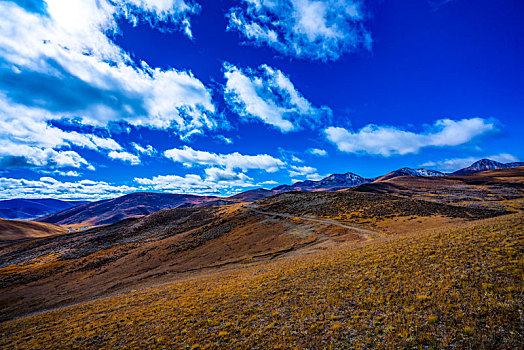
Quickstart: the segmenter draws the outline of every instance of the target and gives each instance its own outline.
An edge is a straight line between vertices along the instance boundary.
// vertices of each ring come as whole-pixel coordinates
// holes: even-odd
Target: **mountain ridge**
[[[460,169],[454,172],[450,173],[450,175],[461,175],[468,174],[485,171],[501,169],[509,168],[513,167],[524,166],[524,162],[519,162],[503,163],[488,159],[485,158],[475,162],[468,167]]]
[[[376,178],[365,178],[350,172],[343,174],[332,174],[320,180],[308,180],[297,182],[291,185],[280,185],[270,189],[259,188],[247,191],[228,197],[203,196],[195,195],[139,192],[126,195],[112,199],[104,200],[71,208],[36,219],[36,221],[65,225],[73,224],[98,225],[110,224],[126,218],[137,217],[149,214],[159,210],[185,207],[223,205],[245,202],[250,202],[284,192],[297,191],[311,192],[320,191],[336,191],[373,183],[378,183],[398,177],[406,176],[425,177],[440,177],[450,175],[460,175],[459,171],[471,168],[471,166],[452,173],[445,173],[434,170],[421,168],[415,169],[405,167]],[[520,165],[521,163],[511,163],[505,164],[491,161],[496,166],[510,167],[514,164]],[[486,166],[477,166],[473,169],[483,169],[491,164]],[[482,160],[472,164],[473,166],[477,163],[484,161]]]

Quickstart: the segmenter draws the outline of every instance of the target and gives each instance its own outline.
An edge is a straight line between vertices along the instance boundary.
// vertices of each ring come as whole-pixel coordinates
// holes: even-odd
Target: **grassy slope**
[[[257,267],[175,283],[153,289],[120,295],[10,321],[0,324],[0,348],[55,348],[60,347],[91,348],[138,347],[207,348],[347,348],[451,347],[460,348],[519,348],[523,342],[523,297],[523,215],[519,215],[488,219],[459,230],[419,234],[371,244],[357,249],[345,246],[324,253],[280,260]]]
[[[51,224],[28,221],[0,219],[0,241],[9,241],[26,239],[31,238],[38,238],[51,236],[65,233],[69,230],[59,226]]]

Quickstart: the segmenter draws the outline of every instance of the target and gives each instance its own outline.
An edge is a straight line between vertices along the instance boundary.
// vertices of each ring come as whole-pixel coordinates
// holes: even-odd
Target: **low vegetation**
[[[123,294],[8,321],[0,324],[0,347],[8,349],[27,348],[186,348],[286,348],[426,348],[517,349],[524,343],[523,300],[524,246],[523,215],[515,215],[483,220],[460,229],[414,235],[372,243],[357,248],[348,244],[325,252],[284,259],[265,264],[173,283],[160,287]]]
[[[330,218],[334,218],[348,222],[363,223],[397,217],[410,216],[428,217],[438,215],[452,218],[479,219],[497,216],[509,213],[508,211],[498,208],[476,208],[438,203],[420,199],[406,198],[387,194],[367,193],[348,191],[341,191],[337,192],[289,192],[263,199],[254,203],[261,209],[272,212],[287,213],[295,215],[311,215]]]

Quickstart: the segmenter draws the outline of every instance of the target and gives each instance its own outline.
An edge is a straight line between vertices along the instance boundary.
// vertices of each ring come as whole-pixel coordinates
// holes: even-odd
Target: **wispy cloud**
[[[261,46],[266,45],[285,55],[301,58],[326,61],[336,60],[345,53],[352,52],[363,49],[370,50],[372,41],[371,36],[364,26],[365,16],[362,1],[352,0],[347,1],[331,0],[277,0],[273,1],[243,0],[239,6],[231,9],[229,13],[229,22],[228,29],[237,31],[246,38],[248,43]]]
[[[326,150],[322,149],[314,148],[312,148],[308,150],[308,154],[309,152],[310,154],[322,157],[327,156],[327,154],[328,154]]]
[[[412,153],[418,153],[421,148],[432,146],[439,147],[460,145],[470,141],[477,136],[482,135],[495,130],[495,126],[493,122],[480,118],[472,118],[458,120],[444,119],[438,120],[431,126],[426,127],[424,132],[418,133],[404,130],[391,126],[379,126],[372,124],[367,125],[356,132],[338,127],[330,127],[325,130],[326,138],[336,145],[340,151],[351,153],[356,153],[378,155],[386,157],[394,155],[402,155]]]
[[[236,113],[243,117],[256,118],[285,132],[294,131],[306,126],[316,125],[331,115],[331,110],[327,107],[316,108],[298,92],[288,77],[279,70],[262,64],[257,70],[248,68],[243,70],[225,62],[224,66],[226,82],[225,89],[225,95],[226,101]]]

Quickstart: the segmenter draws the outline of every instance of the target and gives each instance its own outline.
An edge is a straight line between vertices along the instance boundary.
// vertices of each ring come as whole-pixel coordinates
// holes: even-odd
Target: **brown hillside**
[[[68,230],[59,226],[51,224],[28,221],[0,219],[0,242],[4,242],[34,238],[47,237],[66,233]]]
[[[395,232],[388,229],[392,217],[417,218],[417,225],[410,225],[414,229],[430,228],[447,223],[497,216],[505,213],[499,210],[472,209],[387,195],[350,192],[292,192],[266,198],[246,206],[240,204],[218,207],[181,208],[161,211],[141,218],[129,219],[114,224],[76,233],[10,245],[0,250],[0,314],[6,318],[42,309],[86,300],[91,298],[151,285],[219,268],[235,268],[270,259],[298,255],[348,242],[358,244],[375,240]]]
[[[196,277],[145,290],[140,290],[0,323],[0,348],[76,348],[89,349],[112,348],[275,349],[283,348],[342,349],[521,349],[524,328],[522,321],[522,255],[519,249],[523,243],[523,215],[484,220],[456,230],[441,230],[380,241],[352,249],[346,245],[320,253],[260,264],[251,267]]]

